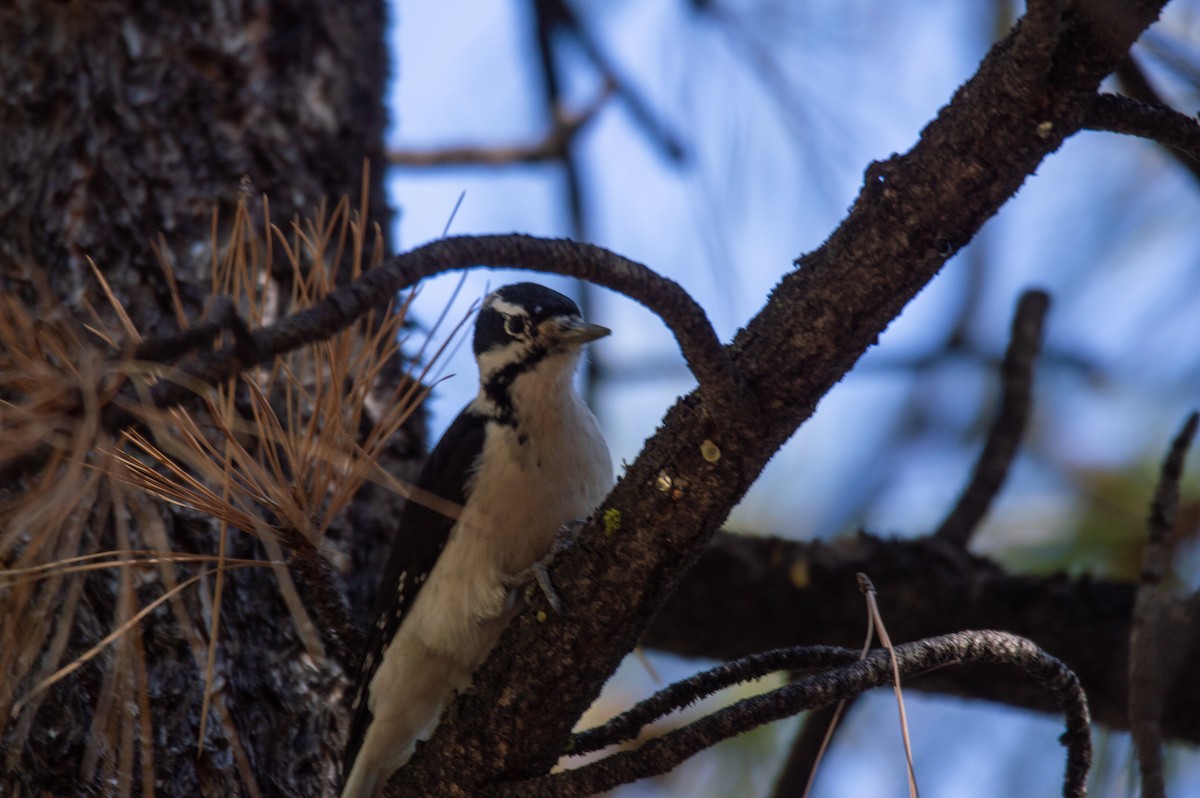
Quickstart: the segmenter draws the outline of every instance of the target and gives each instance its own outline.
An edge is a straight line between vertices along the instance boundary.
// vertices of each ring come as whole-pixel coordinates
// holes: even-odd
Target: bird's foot
[[[540,590],[553,611],[557,614],[562,614],[562,603],[550,579],[549,567],[559,555],[573,544],[575,538],[586,522],[582,520],[576,520],[567,523],[559,528],[549,549],[543,557],[522,571],[506,579],[507,586],[511,588],[525,588],[527,598],[531,598],[531,593],[535,584]]]

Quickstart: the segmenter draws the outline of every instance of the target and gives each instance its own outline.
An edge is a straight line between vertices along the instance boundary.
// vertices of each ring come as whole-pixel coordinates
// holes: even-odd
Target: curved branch
[[[251,357],[254,348],[253,335],[247,322],[239,313],[232,300],[226,296],[214,297],[202,321],[180,332],[143,340],[135,349],[132,357],[136,360],[160,363],[168,363],[182,358],[194,352],[211,346],[223,332],[229,332],[234,339],[233,350],[241,358]]]
[[[823,668],[846,665],[860,659],[861,652],[846,648],[826,646],[805,646],[777,649],[745,657],[716,667],[670,685],[654,695],[601,725],[575,734],[569,748],[569,755],[581,755],[615,744],[635,739],[647,725],[673,712],[734,685],[754,680],[778,671]]]
[[[620,752],[580,768],[498,786],[491,794],[508,798],[532,798],[592,795],[631,781],[665,773],[699,751],[768,722],[779,720],[809,709],[826,706],[891,682],[893,669],[886,651],[876,649],[860,662],[857,651],[826,646],[770,652],[788,668],[807,667],[824,662],[849,663],[828,672],[810,676],[767,693],[742,700],[648,742],[633,751]],[[1086,796],[1086,778],[1091,759],[1090,721],[1086,698],[1076,677],[1066,666],[1025,638],[999,631],[966,631],[896,646],[895,657],[902,674],[910,676],[925,671],[968,662],[1006,663],[1020,668],[1053,697],[1066,720],[1066,731],[1060,739],[1068,751],[1063,796]],[[656,710],[679,700],[678,684],[642,703],[657,703]],[[680,684],[695,684],[692,700],[705,694],[711,671]],[[660,701],[660,695],[672,693],[670,700]]]
[[[1200,176],[1200,123],[1194,118],[1163,105],[1150,104],[1118,95],[1105,93],[1097,96],[1085,116],[1084,127],[1091,130],[1129,135],[1151,140],[1170,148],[1192,172]]]
[[[644,266],[595,245],[559,239],[544,239],[515,234],[444,238],[393,257],[309,307],[254,333],[251,338],[182,366],[180,379],[158,383],[151,393],[156,406],[165,407],[184,401],[196,383],[211,384],[303,345],[322,340],[345,328],[369,311],[387,304],[397,293],[428,276],[475,266],[522,269],[576,277],[614,290],[636,300],[660,316],[677,339],[684,356],[703,391],[722,402],[745,397],[729,359],[702,308],[681,286]]]

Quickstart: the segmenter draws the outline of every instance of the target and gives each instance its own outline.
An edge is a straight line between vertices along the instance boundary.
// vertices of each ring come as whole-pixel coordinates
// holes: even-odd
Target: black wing
[[[380,652],[385,642],[392,640],[447,542],[454,520],[415,501],[408,501],[402,512],[388,562],[384,570],[376,598],[372,623],[356,679],[354,716],[348,737],[344,758],[343,777],[350,772],[372,717],[367,700],[368,687],[382,659]],[[456,418],[431,453],[416,483],[417,487],[462,507],[466,500],[466,483],[483,448],[487,418],[465,408]],[[400,575],[406,571],[407,577],[401,586]]]

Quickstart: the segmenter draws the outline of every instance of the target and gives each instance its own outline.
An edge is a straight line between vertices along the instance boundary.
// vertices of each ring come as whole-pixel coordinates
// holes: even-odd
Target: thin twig
[[[859,697],[855,696],[838,702],[831,712],[826,708],[814,711],[811,719],[823,720],[826,729],[817,747],[813,747],[816,729],[809,731],[809,723],[798,737],[785,768],[785,777],[788,769],[794,767],[798,770],[802,768],[807,775],[804,783],[802,797],[806,798],[811,794],[819,766],[835,735],[840,719]],[[874,638],[875,620],[869,604],[863,646],[860,653],[860,660],[866,658]],[[787,795],[783,777],[776,785],[775,794],[781,798]],[[860,588],[865,577],[861,573],[856,575],[859,579]]]
[[[1003,484],[1017,452],[1030,413],[1034,365],[1041,346],[1044,319],[1049,305],[1049,296],[1043,291],[1026,291],[1020,299],[1013,319],[1010,342],[1001,369],[1002,395],[999,413],[994,421],[967,487],[952,510],[933,535],[963,548],[967,545]]]
[[[809,711],[792,742],[787,759],[772,789],[772,797],[777,798],[791,798],[809,795],[814,784],[818,766],[834,736],[838,720],[857,699],[848,699],[833,706]]]
[[[805,678],[767,693],[742,700],[631,750],[619,752],[579,768],[497,786],[489,795],[529,798],[591,795],[634,780],[668,772],[690,756],[722,740],[807,709],[825,706],[872,688],[889,684],[894,677],[888,652],[876,649],[864,660],[858,662],[858,652],[844,648],[804,647],[779,650],[733,662],[671,686],[600,728],[612,731],[614,724],[623,727],[617,737],[629,740],[646,718],[660,716],[666,707],[685,705],[729,683],[731,673],[766,673],[761,668],[769,662],[785,669],[837,666],[834,670]],[[1068,748],[1063,794],[1069,798],[1086,796],[1086,778],[1092,757],[1087,702],[1077,677],[1063,664],[1025,638],[999,631],[965,631],[900,645],[894,650],[899,673],[909,675],[964,662],[988,662],[1010,664],[1022,669],[1053,696],[1066,719],[1067,730],[1059,740]],[[639,722],[627,722],[635,714]]]
[[[563,158],[568,154],[570,146],[580,132],[593,120],[612,94],[615,84],[608,80],[594,99],[582,109],[573,112],[560,108],[555,110],[553,124],[541,140],[529,144],[449,147],[426,151],[393,149],[386,152],[389,164],[404,167],[494,166],[534,164]]]
[[[1165,798],[1165,786],[1163,773],[1161,719],[1164,688],[1166,680],[1164,657],[1169,644],[1163,626],[1169,601],[1162,584],[1169,560],[1169,537],[1175,523],[1179,497],[1179,486],[1186,454],[1196,433],[1199,416],[1193,411],[1175,438],[1162,466],[1148,521],[1148,537],[1143,556],[1141,578],[1134,605],[1129,651],[1129,706],[1131,733],[1138,759],[1141,779],[1141,793],[1144,798]]]

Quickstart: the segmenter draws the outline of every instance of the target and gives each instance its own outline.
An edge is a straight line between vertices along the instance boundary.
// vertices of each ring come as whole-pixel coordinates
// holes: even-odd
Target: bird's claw
[[[525,569],[506,580],[509,587],[516,588],[525,588],[527,598],[531,598],[531,593],[535,583],[555,614],[562,614],[562,603],[550,579],[549,568],[558,555],[570,547],[579,531],[583,528],[585,521],[576,520],[567,523],[559,528],[549,549],[543,557]]]

